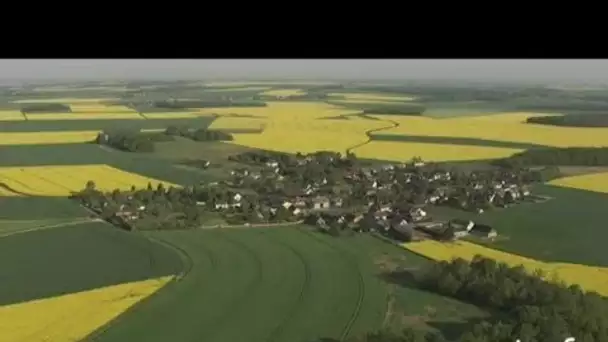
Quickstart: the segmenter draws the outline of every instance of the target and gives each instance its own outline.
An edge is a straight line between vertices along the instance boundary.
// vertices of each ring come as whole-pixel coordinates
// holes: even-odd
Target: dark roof
[[[491,226],[483,224],[476,224],[472,227],[471,231],[473,232],[482,233],[489,233],[494,230],[493,229]]]

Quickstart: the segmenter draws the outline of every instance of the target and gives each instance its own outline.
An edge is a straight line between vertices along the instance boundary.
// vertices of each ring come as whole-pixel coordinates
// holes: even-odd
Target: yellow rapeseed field
[[[475,255],[481,255],[514,266],[523,265],[528,271],[533,272],[539,269],[543,271],[546,275],[545,279],[549,281],[556,280],[562,281],[568,285],[577,284],[586,291],[595,291],[605,296],[608,296],[608,268],[562,263],[552,263],[544,262],[500,251],[465,241],[459,241],[451,243],[447,243],[429,240],[419,242],[407,243],[403,244],[403,247],[414,252],[435,260],[450,260],[458,257],[467,260],[472,260]]]
[[[381,100],[353,99],[329,99],[332,103],[341,104],[371,104],[369,105],[378,104],[395,104],[396,102],[397,101]]]
[[[476,160],[508,157],[523,150],[519,149],[465,145],[459,145],[428,143],[402,142],[378,141],[373,141],[355,149],[353,151],[358,157],[365,158],[374,158],[384,160],[404,162],[411,160],[414,157],[418,156],[427,161],[437,161]]]
[[[301,102],[295,101],[291,102],[279,101],[268,101],[266,107],[212,108],[204,108],[199,110],[199,113],[206,114],[214,114],[227,115],[232,114],[249,115],[261,117],[265,117],[273,121],[290,121],[295,119],[302,120],[311,120],[326,117],[331,117],[346,114],[360,113],[360,111],[345,109],[339,106],[330,105],[326,103],[318,102]]]
[[[123,284],[50,298],[4,306],[0,307],[0,342],[31,342],[50,341],[57,342],[80,341],[93,332],[108,323],[131,307],[152,294],[168,283],[174,277],[169,276],[160,278]]]
[[[4,111],[0,111],[0,121],[21,121],[25,120],[25,118],[22,113],[21,111],[13,110],[6,110]]]
[[[98,103],[102,101],[106,101],[119,100],[116,98],[48,98],[46,99],[27,99],[12,101],[12,103],[27,104],[50,103],[75,104],[93,104]]]
[[[365,132],[370,129],[386,127],[387,123],[380,121],[374,121],[357,118],[345,120],[311,120],[295,118],[291,120],[269,120],[261,134],[234,134],[234,143],[246,146],[276,151],[309,153],[321,150],[335,151],[345,154],[347,149],[355,145],[365,142],[368,138]]]
[[[48,113],[26,114],[28,120],[37,121],[62,120],[112,120],[128,119],[143,120],[143,119],[138,113],[133,111],[134,112],[112,113]]]
[[[561,147],[608,146],[608,128],[587,128],[563,127],[544,125],[535,125],[523,123],[525,114],[515,113],[511,119],[506,113],[501,118],[495,115],[472,117],[466,117],[443,119],[435,119],[427,117],[407,116],[396,116],[374,115],[375,118],[388,119],[398,122],[401,126],[381,132],[382,134],[435,136],[448,137],[475,138],[489,140],[527,143]]]
[[[226,130],[233,129],[258,129],[262,128],[266,126],[267,122],[264,118],[235,117],[226,116],[216,118],[209,127],[209,129],[222,129]]]
[[[597,173],[582,175],[568,177],[556,179],[548,183],[550,184],[559,186],[578,189],[591,191],[603,193],[608,193],[608,172],[603,172],[601,173]]]
[[[22,196],[18,194],[10,191],[9,190],[4,188],[1,185],[0,188],[0,197],[20,197]]]
[[[329,93],[328,96],[335,96],[344,97],[348,100],[366,100],[389,101],[411,101],[415,100],[415,97],[410,96],[388,95],[384,94],[364,93]]]
[[[156,186],[159,182],[167,186],[178,186],[171,183],[120,170],[107,165],[98,164],[96,165],[72,165],[50,166],[6,167],[0,168],[0,181],[16,191],[36,196],[67,196],[84,188],[87,181],[94,180],[97,189],[105,191],[111,191],[115,189],[128,190],[134,185],[139,188],[146,187],[149,182]]]
[[[262,92],[260,95],[271,96],[286,96],[299,95],[303,95],[307,93],[301,89],[273,89],[275,90],[270,90]]]
[[[0,132],[0,146],[5,145],[27,145],[50,144],[75,143],[89,142],[95,139],[99,132],[100,131],[50,131],[48,132]]]
[[[134,109],[124,106],[115,105],[111,106],[107,106],[100,104],[70,104],[70,107],[73,113],[138,113]]]
[[[142,115],[149,119],[162,119],[173,118],[177,119],[182,118],[195,118],[199,116],[198,113],[190,112],[155,112],[151,113],[142,113]]]
[[[473,122],[482,122],[505,123],[525,123],[526,119],[532,117],[557,116],[561,114],[553,113],[546,113],[524,112],[501,112],[497,113],[493,113],[481,114],[463,117],[457,117],[448,119],[458,122],[462,120],[465,120]]]

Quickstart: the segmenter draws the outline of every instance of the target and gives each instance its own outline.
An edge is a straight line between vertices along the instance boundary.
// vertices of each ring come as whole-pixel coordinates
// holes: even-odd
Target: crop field
[[[19,341],[77,341],[104,325],[129,308],[155,292],[182,270],[183,265],[175,253],[165,247],[133,235],[93,222],[69,225],[69,221],[64,221],[64,227],[56,223],[59,227],[0,237],[0,262],[3,272],[3,280],[0,286],[0,341],[12,342]]]
[[[273,90],[268,90],[261,93],[260,94],[260,95],[271,96],[284,96],[303,95],[307,93],[304,90],[300,89],[271,89]]]
[[[91,105],[100,103],[104,101],[111,101],[118,100],[118,98],[108,97],[103,98],[52,98],[30,99],[24,99],[12,101],[12,103],[23,104],[32,104],[49,103],[72,104],[80,104],[84,105],[88,104]]]
[[[205,86],[210,87],[236,87],[259,86],[263,85],[268,86],[295,85],[307,85],[311,86],[330,85],[335,83],[333,82],[304,81],[239,81],[218,81],[216,82],[212,82],[204,83]]]
[[[534,188],[534,192],[552,198],[544,203],[526,204],[521,204],[505,210],[493,210],[485,212],[481,215],[459,211],[451,212],[451,216],[480,221],[493,227],[499,232],[499,237],[495,242],[474,241],[488,247],[523,256],[533,259],[556,263],[572,263],[595,266],[608,267],[608,256],[605,252],[603,241],[608,240],[608,231],[603,228],[608,194],[574,189],[550,185],[539,185]]]
[[[189,119],[196,118],[200,116],[197,112],[152,112],[148,113],[140,113],[141,116],[146,119]]]
[[[354,237],[345,241],[305,230],[285,227],[247,230],[152,232],[150,236],[181,247],[192,259],[192,268],[181,281],[172,285],[171,291],[163,291],[125,315],[107,330],[96,337],[96,341],[132,341],[143,336],[150,342],[172,340],[180,341],[203,340],[222,342],[239,341],[245,333],[249,342],[280,341],[308,342],[320,337],[340,338],[380,328],[385,324],[400,324],[402,320],[424,314],[434,305],[454,308],[458,314],[448,318],[439,316],[435,319],[456,319],[480,313],[471,306],[437,297],[415,289],[400,287],[394,289],[397,293],[391,294],[388,285],[380,278],[381,270],[374,264],[391,255],[398,257],[404,254],[396,248],[371,237]],[[422,258],[408,253],[405,262],[412,268],[427,262]],[[387,319],[387,304],[394,294],[402,306],[395,308],[392,316]]]
[[[12,342],[17,341],[78,341],[86,337],[93,331],[103,326],[132,306],[154,293],[172,279],[171,277],[160,278],[124,284],[46,299],[0,307],[0,328],[2,332],[0,341]],[[71,317],[74,313],[78,313],[75,317]]]
[[[250,118],[246,117],[238,117],[222,116],[214,120],[209,127],[209,129],[227,130],[234,129],[260,129],[266,127],[267,122],[264,118],[254,117]]]
[[[46,86],[42,87],[37,87],[32,90],[42,93],[54,93],[77,92],[122,92],[126,90],[126,87],[122,86],[106,86],[84,87],[78,87],[56,86]]]
[[[505,115],[499,118],[500,126],[491,119],[496,115],[473,117],[467,117],[447,119],[435,119],[426,117],[402,116],[393,116],[373,115],[380,119],[390,119],[396,121],[400,126],[382,131],[382,134],[406,135],[410,134],[415,135],[466,138],[475,138],[489,140],[517,142],[559,147],[608,146],[608,128],[582,128],[532,125],[521,122],[523,115],[519,113],[512,118]]]
[[[596,267],[581,265],[562,263],[548,263],[500,251],[464,241],[458,241],[451,243],[446,243],[430,240],[420,242],[406,243],[402,245],[407,249],[435,260],[450,260],[456,258],[462,258],[466,260],[472,260],[475,255],[480,255],[514,266],[522,265],[531,273],[537,270],[541,270],[546,275],[546,279],[550,281],[562,281],[568,285],[577,284],[583,289],[587,291],[594,291],[608,297],[608,267]]]
[[[501,158],[508,157],[523,150],[519,149],[482,146],[426,143],[406,142],[373,141],[360,147],[355,148],[353,151],[358,157],[370,159],[377,159],[404,162],[408,161],[417,156],[429,161],[454,161],[477,160]]]
[[[0,181],[8,190],[18,194],[25,194],[35,196],[68,196],[73,192],[77,192],[83,189],[88,180],[94,180],[98,189],[105,191],[111,191],[115,189],[129,190],[133,185],[139,188],[144,187],[149,183],[156,184],[162,183],[167,186],[174,185],[169,183],[116,169],[106,165],[73,165],[51,166],[12,167],[0,167]]]
[[[604,193],[608,193],[608,173],[602,172],[603,173],[598,173],[568,177],[556,179],[549,183],[550,184],[563,187],[578,189],[597,192]]]
[[[451,216],[488,223],[500,233],[494,242],[471,237],[450,245],[429,241],[396,246],[367,234],[333,237],[303,226],[125,232],[93,218],[88,211],[66,197],[92,180],[100,191],[148,186],[182,186],[216,180],[226,175],[238,163],[224,163],[227,156],[255,149],[294,153],[308,153],[320,151],[353,152],[360,158],[404,162],[418,156],[427,161],[476,161],[508,157],[529,148],[544,146],[608,146],[608,128],[578,128],[525,124],[526,118],[559,114],[518,110],[500,111],[501,101],[471,101],[471,105],[433,102],[432,96],[397,95],[398,87],[384,93],[348,85],[324,87],[332,82],[249,82],[196,83],[173,97],[183,99],[301,95],[309,90],[322,93],[331,91],[331,103],[306,101],[267,101],[267,107],[227,107],[142,113],[124,106],[105,106],[104,101],[130,98],[122,86],[48,88],[30,99],[6,97],[0,113],[0,200],[0,341],[58,341],[93,340],[97,342],[146,341],[191,341],[234,342],[245,336],[252,342],[311,342],[320,337],[343,339],[380,328],[401,329],[405,326],[433,327],[435,323],[460,323],[487,315],[480,308],[417,289],[394,278],[398,270],[415,271],[434,261],[461,257],[470,260],[476,253],[515,265],[523,265],[529,270],[542,269],[551,281],[557,279],[608,295],[608,255],[603,247],[608,238],[604,222],[608,200],[608,172],[562,178],[533,188],[533,192],[552,198],[544,203],[527,203],[477,214],[446,208]],[[155,143],[154,153],[125,152],[90,143],[103,129],[122,128],[161,131],[172,125],[229,131],[235,140],[223,142],[199,142],[184,138]],[[415,105],[418,98],[428,108],[421,116],[361,114],[366,105]],[[23,114],[17,109],[21,104],[58,103],[69,105],[73,112]],[[181,164],[186,159],[204,159],[219,167],[203,170]],[[162,87],[141,86],[150,98],[162,98]]]
[[[254,91],[263,91],[271,88],[269,87],[257,86],[236,86],[232,87],[227,87],[209,88],[205,89],[205,92],[237,92],[241,91],[245,92]]]
[[[198,115],[194,117],[185,117],[180,118],[179,116],[154,117],[150,120],[142,120],[142,116],[133,115],[125,119],[116,120],[98,119],[76,120],[49,120],[27,121],[16,121],[4,122],[0,127],[0,135],[6,133],[59,132],[65,131],[71,133],[75,131],[81,131],[98,132],[104,129],[120,128],[121,129],[129,128],[136,129],[163,129],[172,125],[177,126],[188,125],[194,127],[208,127],[215,118],[215,117],[207,115]]]
[[[66,144],[90,142],[94,140],[99,132],[100,131],[69,131],[65,132],[25,132],[21,133],[13,132],[6,132],[0,133],[0,145],[25,145],[48,144]]]
[[[311,120],[324,117],[329,117],[347,114],[355,114],[360,111],[345,109],[341,107],[319,102],[294,102],[268,101],[266,107],[242,107],[220,108],[204,108],[199,110],[200,113],[209,114],[218,114],[222,115],[231,114],[256,116],[261,117],[265,117],[273,121],[285,121],[297,119],[302,120]]]
[[[329,150],[345,154],[347,150],[355,146],[366,143],[369,139],[366,133],[370,130],[390,127],[390,124],[380,121],[367,120],[357,117],[353,117],[347,120],[299,120],[287,121],[281,120],[273,121],[269,120],[261,134],[235,134],[234,143],[249,147],[286,152],[312,152],[320,150]],[[282,144],[276,144],[279,140]]]
[[[25,120],[25,119],[21,111],[13,110],[10,111],[6,110],[2,110],[4,111],[0,111],[0,121],[21,121]]]
[[[70,106],[72,113],[132,113],[138,113],[131,108],[124,106],[120,106],[116,105],[108,106],[100,104],[75,104],[71,103]]]
[[[78,112],[76,113],[50,113],[30,114],[26,114],[27,120],[30,121],[40,121],[71,120],[119,120],[123,119],[138,120],[144,119],[143,117],[139,116],[137,112],[101,113],[90,113]]]
[[[362,101],[412,101],[416,99],[415,97],[411,96],[389,95],[385,94],[363,93],[330,93],[327,95],[335,97],[344,98],[347,100]]]

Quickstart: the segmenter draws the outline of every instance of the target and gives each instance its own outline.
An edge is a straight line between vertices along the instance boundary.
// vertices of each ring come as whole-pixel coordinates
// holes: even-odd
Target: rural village
[[[267,152],[248,152],[228,157],[229,161],[247,166],[232,169],[226,179],[179,188],[148,184],[147,189],[115,190],[111,193],[96,191],[94,180],[89,181],[81,192],[72,196],[80,200],[83,205],[112,223],[128,230],[215,228],[298,224],[304,222],[334,235],[347,234],[354,232],[378,232],[403,241],[426,239],[451,240],[471,235],[492,239],[498,235],[492,227],[468,220],[450,219],[434,219],[433,208],[446,207],[480,213],[495,208],[505,208],[524,201],[535,202],[545,200],[530,193],[529,184],[542,179],[542,170],[500,168],[467,172],[426,163],[417,157],[409,163],[368,166],[349,152],[345,157],[338,153],[324,151],[308,155]],[[200,160],[190,163],[204,169],[213,167],[209,161]]]

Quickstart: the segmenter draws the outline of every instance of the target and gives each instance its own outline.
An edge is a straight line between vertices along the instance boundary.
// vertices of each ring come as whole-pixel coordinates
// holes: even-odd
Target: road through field
[[[387,294],[381,280],[371,274],[371,261],[356,254],[356,245],[316,233],[297,228],[284,227],[267,229],[233,230],[168,231],[148,233],[150,237],[181,248],[192,259],[193,267],[180,281],[169,285],[158,294],[121,317],[92,340],[117,342],[144,339],[149,342],[173,340],[177,341],[242,342],[307,342],[320,337],[342,338],[380,327],[384,318]]]

